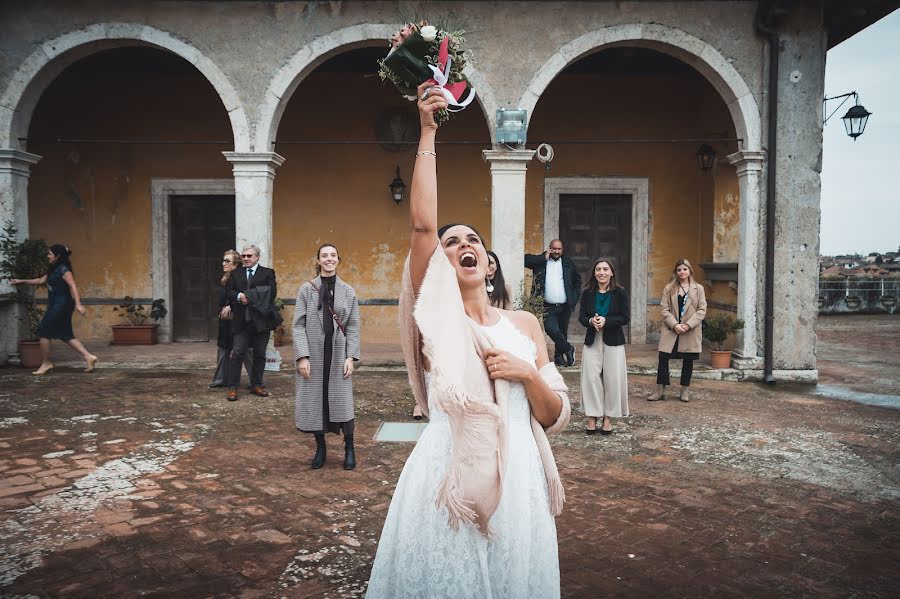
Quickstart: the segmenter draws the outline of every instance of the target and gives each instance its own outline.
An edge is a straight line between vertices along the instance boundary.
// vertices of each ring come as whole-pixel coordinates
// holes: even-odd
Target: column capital
[[[758,172],[762,170],[762,165],[766,158],[766,153],[761,151],[742,150],[726,156],[726,160],[730,165],[735,165],[739,176],[749,171]]]
[[[523,171],[527,169],[527,164],[534,156],[536,150],[514,149],[516,150],[502,149],[494,149],[490,150],[483,150],[482,155],[484,161],[489,163],[492,171]]]
[[[240,152],[226,151],[221,153],[233,166],[233,170],[235,174],[254,176],[266,176],[274,179],[275,170],[284,163],[285,159],[284,157],[274,152]]]
[[[0,172],[7,173],[29,176],[31,167],[39,162],[42,157],[38,155],[23,151],[9,148],[0,148]]]

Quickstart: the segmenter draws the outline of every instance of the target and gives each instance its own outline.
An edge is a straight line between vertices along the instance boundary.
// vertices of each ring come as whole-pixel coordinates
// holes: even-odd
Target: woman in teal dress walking
[[[72,327],[72,315],[76,310],[83,316],[86,311],[81,302],[74,278],[69,249],[62,244],[53,244],[48,250],[49,272],[40,278],[26,280],[12,279],[11,284],[48,285],[48,302],[46,312],[37,329],[36,333],[40,340],[42,364],[32,375],[43,375],[55,368],[49,358],[52,339],[61,339],[85,358],[87,366],[84,372],[92,372],[98,361],[97,357],[89,353],[81,342],[75,337]]]

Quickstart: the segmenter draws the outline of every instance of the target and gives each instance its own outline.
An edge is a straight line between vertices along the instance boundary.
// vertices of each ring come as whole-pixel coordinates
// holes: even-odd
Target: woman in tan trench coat
[[[682,258],[676,261],[672,279],[664,288],[661,300],[662,323],[658,348],[659,356],[657,381],[658,389],[648,400],[657,401],[665,398],[665,387],[670,384],[669,369],[669,359],[682,357],[681,386],[680,400],[686,402],[690,399],[688,388],[690,384],[694,360],[698,359],[702,349],[702,322],[705,317],[707,307],[704,288],[694,281],[692,266],[687,259]]]
[[[316,278],[301,285],[297,296],[293,329],[293,337],[297,369],[296,384],[295,425],[301,431],[314,434],[317,448],[311,466],[315,470],[324,466],[326,456],[325,433],[344,434],[345,449],[344,470],[352,470],[356,464],[353,440],[354,426],[354,410],[352,380],[354,362],[360,358],[360,326],[358,302],[354,289],[335,274],[339,259],[338,250],[332,244],[325,244],[317,251]]]

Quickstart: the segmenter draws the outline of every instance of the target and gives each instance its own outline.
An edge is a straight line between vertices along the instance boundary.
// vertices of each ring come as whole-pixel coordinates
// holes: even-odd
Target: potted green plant
[[[0,278],[5,280],[16,279],[26,280],[39,278],[47,274],[49,266],[47,255],[48,251],[46,243],[41,239],[26,239],[21,241],[17,239],[18,230],[10,220],[4,228],[0,241]],[[21,365],[27,368],[39,367],[42,361],[36,331],[45,311],[38,307],[35,300],[35,292],[36,286],[27,284],[18,284],[13,293],[6,294],[5,300],[19,305],[19,318],[27,325],[21,332],[26,336],[18,341],[18,348]]]
[[[515,309],[522,310],[532,313],[536,317],[542,328],[546,311],[546,307],[544,301],[544,297],[541,293],[535,295],[527,292],[524,279],[519,285],[514,302]]]
[[[723,344],[731,334],[734,334],[743,329],[745,325],[743,320],[735,318],[729,314],[725,314],[719,313],[705,319],[704,324],[706,325],[703,329],[703,337],[715,346],[716,350],[711,350],[711,366],[714,368],[726,368],[730,367],[731,359],[731,350],[723,350]]]
[[[158,342],[157,330],[158,326],[158,321],[165,317],[167,313],[163,299],[153,299],[149,311],[144,304],[135,302],[131,296],[125,296],[120,304],[113,309],[127,320],[128,324],[112,325],[113,337],[112,345],[152,345]],[[152,319],[153,323],[147,324],[148,320]]]

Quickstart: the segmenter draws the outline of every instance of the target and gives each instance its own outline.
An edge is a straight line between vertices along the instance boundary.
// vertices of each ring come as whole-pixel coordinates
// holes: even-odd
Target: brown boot
[[[682,386],[679,398],[681,402],[689,402],[690,400],[690,396],[689,387],[685,386]]]
[[[649,401],[660,401],[665,399],[665,391],[666,385],[658,385],[658,389],[651,396],[646,399]]]

